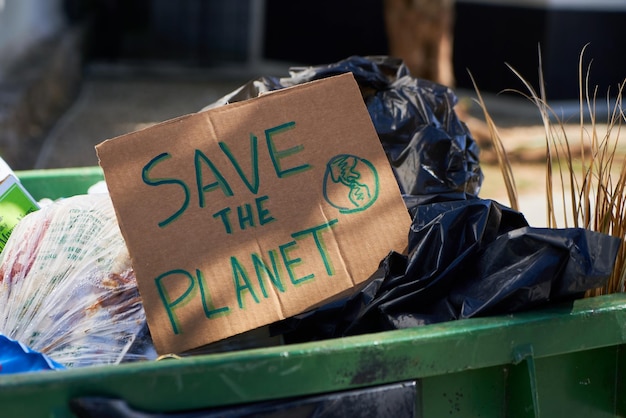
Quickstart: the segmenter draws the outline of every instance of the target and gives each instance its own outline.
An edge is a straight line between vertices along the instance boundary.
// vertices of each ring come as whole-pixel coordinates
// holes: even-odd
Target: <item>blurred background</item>
[[[330,64],[353,55],[392,55],[403,59],[414,76],[445,84],[456,91],[469,127],[480,143],[485,135],[478,110],[470,102],[475,93],[469,75],[470,71],[491,109],[493,118],[504,128],[510,128],[510,148],[525,149],[517,158],[524,163],[544,157],[533,150],[544,145],[541,129],[533,134],[532,127],[541,123],[537,110],[519,95],[499,93],[507,89],[524,88],[507,63],[537,87],[540,54],[548,99],[565,113],[578,110],[580,53],[587,44],[582,66],[591,65],[589,84],[598,87],[598,97],[616,93],[618,84],[626,78],[626,0],[358,0],[304,2],[275,0],[0,0],[0,155],[15,169],[49,168],[98,165],[94,146],[103,140],[203,108],[249,80],[268,75],[287,77],[290,66]],[[489,165],[489,153],[485,151],[485,163]]]

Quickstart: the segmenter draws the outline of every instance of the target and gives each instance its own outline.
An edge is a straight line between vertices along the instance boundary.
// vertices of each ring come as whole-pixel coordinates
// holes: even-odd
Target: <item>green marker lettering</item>
[[[242,180],[252,194],[257,194],[259,187],[258,150],[257,137],[250,133],[251,164],[252,170],[252,182],[248,180],[241,167],[233,155],[226,143],[222,142],[218,143],[223,152],[229,159]]]
[[[266,195],[255,199],[256,207],[258,215],[259,223],[261,226],[269,223],[276,220],[271,215],[269,210],[264,208],[264,203],[270,198]]]
[[[226,232],[227,234],[231,234],[232,230],[229,217],[228,216],[231,210],[228,206],[212,215],[215,218],[221,218],[222,221]]]
[[[311,274],[298,278],[297,279],[293,268],[303,263],[301,258],[289,258],[289,252],[297,248],[297,244],[294,240],[290,242],[279,246],[279,250],[281,254],[285,267],[291,280],[292,284],[297,285],[301,283],[310,279],[314,278],[314,274]]]
[[[160,299],[164,306],[171,324],[174,334],[178,334],[181,332],[179,323],[174,313],[174,310],[186,305],[192,297],[192,292],[194,289],[194,277],[186,271],[181,269],[175,269],[162,274],[155,278],[155,282]],[[183,279],[187,279],[189,283],[187,288],[179,297],[172,301],[162,281],[169,276],[182,276]]]
[[[162,153],[151,160],[142,170],[142,179],[144,183],[150,186],[157,186],[167,184],[175,184],[180,186],[183,190],[185,197],[182,205],[174,214],[157,224],[161,228],[163,228],[183,214],[188,206],[190,199],[190,193],[188,187],[182,180],[173,178],[150,178],[149,175],[150,171],[156,166],[156,164],[164,160],[171,158],[171,154],[167,153]]]
[[[308,229],[307,229],[294,233],[291,236],[296,239],[301,239],[306,236],[310,234],[314,240],[319,253],[323,261],[326,271],[329,276],[334,276],[334,269],[330,258],[324,241],[322,238],[321,232],[326,229],[330,229],[334,225],[338,223],[338,219],[333,219],[328,222]]]
[[[225,196],[233,196],[233,192],[228,183],[210,159],[203,153],[199,150],[195,150],[195,155],[194,160],[199,201],[199,205],[202,209],[205,205],[205,193],[212,191],[219,187],[221,189]],[[203,180],[202,163],[204,163],[211,171],[216,178],[215,182],[204,185]]]
[[[231,256],[231,266],[233,275],[233,279],[237,296],[238,304],[240,309],[244,309],[244,303],[243,299],[242,294],[245,290],[249,291],[252,297],[257,304],[260,302],[248,278],[248,276],[244,268],[234,256]],[[240,277],[243,281],[243,283],[240,282]]]
[[[277,149],[274,137],[279,134],[291,129],[295,128],[295,122],[291,121],[266,130],[265,131],[266,140],[271,160],[278,178],[282,178],[291,175],[297,174],[311,168],[310,164],[301,164],[303,165],[282,169],[280,160],[289,156],[296,154],[304,149],[303,145],[297,145],[291,148],[280,150]]]
[[[237,207],[237,211],[239,222],[240,229],[243,230],[246,228],[246,224],[251,227],[255,226],[254,222],[254,218],[251,205],[247,203]]]
[[[210,319],[213,317],[217,317],[222,316],[228,314],[230,309],[227,305],[216,309],[213,303],[209,292],[205,292],[204,283],[204,278],[202,272],[198,269],[196,269],[197,281],[199,285],[200,292],[202,300],[202,304],[203,308],[206,318]]]
[[[268,297],[263,280],[263,276],[267,276],[271,282],[280,292],[284,292],[284,287],[281,280],[276,261],[276,250],[269,250],[270,263],[273,269],[271,271],[261,256],[255,253],[251,254],[251,257],[263,296],[268,299]]]

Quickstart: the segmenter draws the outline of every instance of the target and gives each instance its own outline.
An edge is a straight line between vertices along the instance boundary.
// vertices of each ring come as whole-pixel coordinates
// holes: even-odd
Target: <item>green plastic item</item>
[[[0,251],[3,250],[13,230],[23,217],[39,209],[39,207],[34,199],[29,194],[14,175],[10,174],[0,182]]]
[[[625,379],[626,365],[626,293],[584,299],[543,309],[512,315],[462,320],[414,328],[310,343],[279,346],[127,364],[0,376],[0,417],[73,417],[69,406],[72,399],[94,396],[121,400],[134,410],[150,415],[154,413],[172,414],[270,400],[324,394],[401,382],[415,382],[416,391],[415,404],[416,417],[569,417],[623,417],[626,413]],[[71,189],[71,175],[57,171],[38,173],[51,190],[55,189],[55,177],[63,180],[63,194]],[[27,173],[21,178],[28,189],[37,182],[35,174]],[[40,189],[32,189],[31,193],[40,197]]]

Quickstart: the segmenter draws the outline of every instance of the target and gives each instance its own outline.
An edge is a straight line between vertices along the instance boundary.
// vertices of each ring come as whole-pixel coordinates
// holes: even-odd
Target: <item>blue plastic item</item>
[[[33,350],[18,341],[9,338],[4,335],[0,334],[0,375],[5,374],[19,373],[33,371],[64,369],[64,367],[43,354]]]

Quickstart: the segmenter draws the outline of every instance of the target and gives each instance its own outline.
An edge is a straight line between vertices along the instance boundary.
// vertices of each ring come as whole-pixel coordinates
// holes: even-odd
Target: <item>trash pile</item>
[[[450,88],[412,77],[401,61],[388,57],[352,57],[334,64],[291,69],[289,77],[255,79],[202,110],[208,110],[276,90],[351,71],[358,85],[413,222],[407,234],[407,253],[390,252],[380,263],[379,269],[353,293],[318,308],[269,325],[271,333],[282,337],[285,343],[308,341],[425,325],[450,320],[511,313],[582,297],[587,290],[602,286],[612,272],[620,239],[578,228],[552,229],[530,227],[522,214],[494,201],[478,198],[483,178],[479,162],[479,149],[464,123],[458,119],[454,109],[457,99]],[[21,348],[24,353],[41,352],[45,359],[22,370],[49,369],[155,359],[130,259],[118,227],[111,201],[105,192],[58,200],[28,215],[15,227],[0,257],[1,334],[9,338],[0,342],[0,364],[5,364],[5,344]]]
[[[330,65],[292,69],[288,78],[262,78],[251,82],[206,108],[247,99],[266,92],[349,71],[353,73],[362,90],[363,98],[396,177],[413,220],[408,236],[408,251],[406,255],[393,253],[381,261],[380,268],[363,289],[349,297],[272,325],[271,332],[283,335],[286,342],[301,342],[410,327],[457,319],[510,313],[583,296],[586,291],[603,285],[611,273],[620,243],[619,239],[583,229],[551,229],[530,227],[522,214],[491,200],[478,198],[483,178],[479,163],[479,150],[468,129],[453,110],[458,100],[450,88],[411,76],[401,61],[387,57],[353,57]]]

